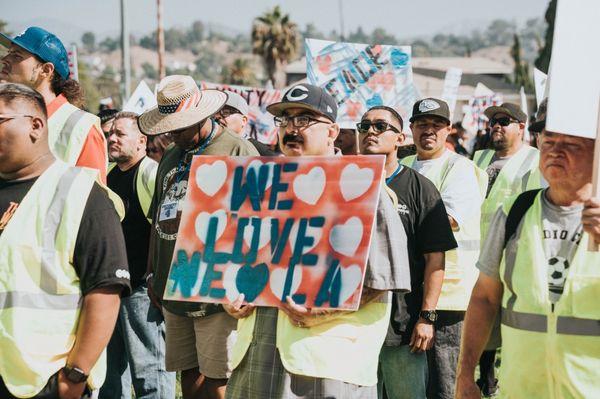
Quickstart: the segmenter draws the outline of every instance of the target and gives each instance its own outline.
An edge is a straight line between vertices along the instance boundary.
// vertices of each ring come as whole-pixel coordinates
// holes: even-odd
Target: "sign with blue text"
[[[279,306],[289,295],[297,303],[309,307],[353,310],[358,309],[376,211],[382,184],[384,156],[306,157],[297,158],[275,157],[230,157],[196,156],[192,162],[188,187],[172,263],[164,295],[165,300],[219,303],[229,303],[244,294],[245,302],[261,306]]]

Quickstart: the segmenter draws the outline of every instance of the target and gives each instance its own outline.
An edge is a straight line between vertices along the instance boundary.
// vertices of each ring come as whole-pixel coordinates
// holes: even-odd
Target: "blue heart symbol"
[[[246,265],[240,268],[236,277],[236,285],[239,292],[244,295],[247,302],[253,302],[261,293],[268,282],[269,272],[268,268],[264,262],[254,267]]]

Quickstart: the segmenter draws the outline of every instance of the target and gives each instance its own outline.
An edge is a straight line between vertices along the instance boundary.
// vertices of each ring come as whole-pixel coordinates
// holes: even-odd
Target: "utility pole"
[[[162,20],[162,0],[157,0],[157,20],[158,24],[157,31],[158,60],[159,80],[162,80],[166,75],[166,70],[164,60],[165,56],[164,33],[163,25]]]
[[[129,37],[129,30],[127,22],[127,11],[126,4],[127,0],[121,0],[120,4],[121,6],[121,35],[122,69],[122,88],[123,104],[130,98],[131,77],[131,67]]]
[[[342,0],[338,0],[339,11],[340,21],[340,41],[343,42],[345,37],[344,30],[344,22],[343,9]]]

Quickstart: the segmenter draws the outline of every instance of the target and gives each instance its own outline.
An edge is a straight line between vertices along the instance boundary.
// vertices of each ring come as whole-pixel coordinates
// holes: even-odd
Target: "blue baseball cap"
[[[11,44],[15,44],[41,59],[43,62],[49,62],[53,64],[57,73],[66,80],[69,76],[68,56],[67,52],[62,42],[53,34],[39,27],[30,27],[12,39],[4,34],[0,33],[0,44],[9,48]]]

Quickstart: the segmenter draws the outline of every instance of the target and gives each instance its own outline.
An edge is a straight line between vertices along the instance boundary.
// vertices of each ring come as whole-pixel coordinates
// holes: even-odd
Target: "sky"
[[[249,33],[253,19],[278,4],[302,28],[311,21],[320,31],[340,30],[340,8],[344,18],[344,29],[346,33],[360,26],[367,32],[379,26],[396,36],[410,38],[433,35],[440,32],[467,33],[476,28],[484,29],[492,19],[512,19],[522,24],[529,18],[543,17],[549,0],[326,0],[219,0],[215,1],[201,0],[163,0],[164,18],[165,27],[186,27],[196,20],[230,28],[232,32]],[[10,7],[2,7],[0,18],[9,23],[9,29],[16,33],[31,25],[40,25],[52,31],[66,42],[78,41],[84,31],[93,31],[100,39],[108,35],[117,35],[120,31],[120,0],[21,0],[10,3]],[[156,27],[156,2],[152,0],[125,0],[131,33],[138,35],[146,34]],[[7,4],[10,0],[0,0],[0,4]]]

